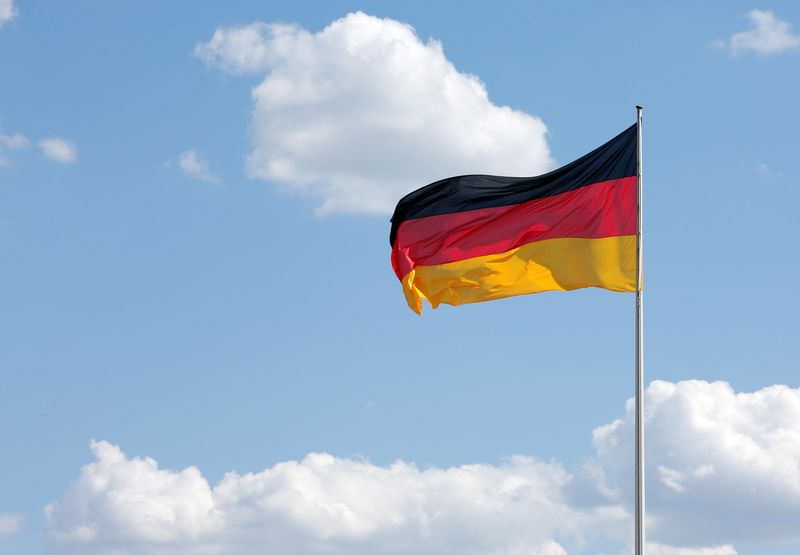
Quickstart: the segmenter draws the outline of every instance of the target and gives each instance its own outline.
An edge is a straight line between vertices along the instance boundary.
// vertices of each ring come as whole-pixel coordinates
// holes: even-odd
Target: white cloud
[[[193,150],[186,150],[179,155],[178,162],[180,168],[185,175],[197,179],[210,182],[215,182],[219,179],[209,170],[209,161],[201,154]]]
[[[800,36],[793,34],[789,23],[779,19],[769,10],[759,10],[755,9],[746,14],[752,25],[751,29],[734,34],[728,41],[716,40],[712,42],[712,46],[719,48],[728,48],[732,54],[736,54],[751,51],[764,55],[777,54],[800,49]]]
[[[657,544],[648,543],[646,551],[649,555],[737,555],[736,549],[730,545],[724,545],[712,547],[696,548],[675,547]]]
[[[286,188],[320,200],[319,212],[388,213],[404,193],[448,175],[471,173],[530,175],[540,173],[552,167],[545,124],[535,116],[491,103],[485,85],[474,75],[460,73],[445,56],[441,43],[431,40],[424,44],[409,25],[389,19],[375,18],[359,12],[335,21],[317,34],[292,25],[255,23],[247,26],[217,29],[210,41],[196,46],[195,54],[208,64],[233,73],[267,73],[265,79],[251,91],[255,105],[251,127],[253,146],[245,167],[249,176],[283,184]]]
[[[28,138],[18,133],[12,135],[4,134],[0,133],[0,144],[1,144],[10,149],[21,149],[26,148],[31,144]]]
[[[69,553],[124,553],[251,554],[267,552],[310,555],[367,554],[566,555],[565,546],[583,553],[592,542],[625,547],[631,530],[632,442],[632,403],[628,401],[625,417],[593,431],[596,454],[580,471],[571,474],[560,464],[518,455],[499,465],[466,465],[448,468],[419,468],[402,460],[385,467],[363,461],[313,453],[300,461],[283,462],[254,474],[229,473],[213,488],[194,466],[181,471],[160,469],[153,459],[129,458],[115,445],[102,442],[91,444],[97,461],[87,465],[61,498],[46,508],[46,534],[51,547]],[[777,385],[751,393],[737,393],[725,382],[687,381],[675,383],[654,381],[646,391],[648,535],[651,555],[736,555],[733,543],[795,541],[800,537],[800,390]]]
[[[649,538],[675,545],[729,544],[741,541],[800,540],[800,428],[800,390],[778,385],[750,393],[737,393],[725,382],[684,381],[677,383],[653,381],[646,392],[646,410]],[[595,430],[593,436],[598,455],[597,463],[606,477],[606,487],[624,499],[630,499],[632,463],[633,404],[629,401],[625,417]]]
[[[45,156],[52,160],[67,164],[75,162],[77,158],[77,148],[74,143],[60,137],[52,137],[39,141],[38,144]]]
[[[270,64],[270,53],[269,36],[272,32],[279,33],[284,29],[288,32],[302,32],[301,29],[291,26],[256,23],[250,25],[233,27],[225,29],[217,29],[208,43],[198,44],[195,49],[195,55],[209,65],[217,67],[230,73],[238,74],[264,72],[268,71]]]
[[[14,0],[0,0],[0,27],[7,23],[11,21],[18,15],[18,11],[15,6]]]
[[[17,133],[15,134],[6,134],[0,133],[0,167],[5,167],[10,165],[10,161],[4,150],[18,150],[26,148],[30,145],[30,141],[23,135]]]
[[[19,514],[11,513],[0,513],[0,539],[14,535],[19,531],[23,516]]]
[[[213,489],[194,466],[179,472],[160,469],[153,459],[128,458],[115,446],[102,442],[91,444],[97,461],[86,466],[61,499],[46,508],[47,537],[51,545],[67,552],[96,553],[112,550],[121,553],[196,553],[371,554],[386,553],[520,555],[566,555],[564,548],[552,538],[554,534],[580,538],[583,529],[617,528],[627,517],[619,508],[599,506],[587,511],[568,507],[563,490],[572,477],[558,464],[542,462],[529,457],[516,457],[499,466],[481,465],[422,469],[401,460],[383,468],[362,460],[344,459],[325,454],[311,454],[302,460],[283,462],[256,474],[229,473]]]

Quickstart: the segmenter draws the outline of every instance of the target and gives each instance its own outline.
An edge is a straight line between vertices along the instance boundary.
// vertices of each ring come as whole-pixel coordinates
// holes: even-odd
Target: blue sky
[[[791,2],[541,4],[326,2],[263,3],[1,2],[0,7],[0,312],[0,553],[227,553],[399,553],[618,554],[629,550],[628,400],[633,390],[633,296],[596,290],[542,294],[413,315],[389,266],[387,203],[409,189],[450,174],[509,167],[508,173],[532,173],[573,160],[633,123],[636,103],[645,105],[646,375],[651,382],[648,461],[653,553],[668,555],[796,553],[800,497],[800,405],[797,278],[797,175],[800,8]],[[213,489],[228,472],[253,473],[253,483],[231,478],[231,492]],[[379,47],[390,35],[399,47],[390,60]],[[528,484],[512,501],[504,492],[510,482]],[[478,498],[492,501],[496,519],[480,511]],[[310,492],[294,503],[275,501],[298,491]],[[502,147],[473,156],[482,140]],[[439,95],[454,83],[467,93]]]

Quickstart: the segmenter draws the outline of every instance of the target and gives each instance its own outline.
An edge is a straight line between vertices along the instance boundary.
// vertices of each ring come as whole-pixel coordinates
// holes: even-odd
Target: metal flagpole
[[[636,278],[637,282],[636,299],[636,358],[635,435],[635,555],[645,555],[645,506],[644,477],[645,473],[644,462],[643,386],[643,368],[644,364],[643,349],[643,272],[642,263],[643,257],[642,238],[643,234],[642,215],[642,115],[643,107],[637,104],[637,207]]]

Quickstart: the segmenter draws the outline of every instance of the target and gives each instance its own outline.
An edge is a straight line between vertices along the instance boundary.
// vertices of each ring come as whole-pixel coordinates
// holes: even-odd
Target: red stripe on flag
[[[415,267],[441,264],[510,250],[525,244],[545,239],[564,238],[599,238],[637,234],[636,209],[637,177],[633,176],[589,185],[563,193],[514,205],[473,210],[432,216],[404,221],[398,229],[397,238],[392,254],[392,263],[396,273],[400,279]]]

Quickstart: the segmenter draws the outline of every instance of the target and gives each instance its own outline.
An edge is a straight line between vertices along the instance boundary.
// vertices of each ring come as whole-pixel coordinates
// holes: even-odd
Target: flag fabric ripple
[[[569,164],[544,175],[526,178],[479,175],[467,175],[443,179],[410,193],[400,200],[393,214],[390,236],[392,266],[401,283],[409,307],[420,315],[424,298],[435,308],[442,303],[458,305],[546,291],[595,287],[624,292],[636,291],[637,177],[637,128],[635,124],[602,146]]]

